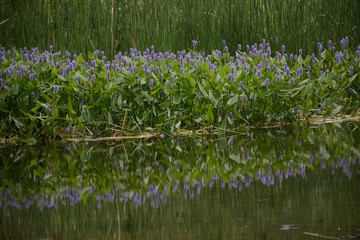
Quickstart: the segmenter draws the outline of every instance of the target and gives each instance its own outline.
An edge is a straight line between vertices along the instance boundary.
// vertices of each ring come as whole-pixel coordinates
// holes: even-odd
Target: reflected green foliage
[[[359,153],[359,142],[355,141],[359,135],[359,126],[356,122],[342,125],[320,125],[291,134],[283,129],[254,131],[244,136],[231,136],[227,138],[212,139],[174,138],[164,141],[160,139],[151,141],[128,141],[118,145],[84,144],[59,145],[55,144],[42,148],[26,146],[20,147],[7,147],[1,149],[1,174],[3,180],[1,190],[5,192],[12,188],[13,194],[20,202],[22,197],[32,198],[36,195],[49,197],[53,200],[61,195],[66,195],[66,191],[75,191],[74,203],[81,200],[85,201],[89,198],[99,200],[98,195],[109,200],[113,200],[115,194],[120,192],[126,197],[130,198],[135,194],[149,197],[160,190],[165,194],[185,189],[184,194],[195,192],[199,184],[201,188],[209,184],[214,184],[214,180],[221,180],[222,184],[231,187],[249,186],[255,179],[266,185],[273,185],[275,181],[281,180],[288,177],[300,175],[305,177],[306,169],[327,168],[342,170],[350,179],[351,175],[350,166],[357,164]]]
[[[190,238],[227,239],[236,234],[248,238],[265,236],[269,238],[300,238],[307,231],[333,236],[355,236],[359,211],[359,138],[360,132],[359,123],[317,125],[291,133],[293,129],[256,130],[245,135],[222,138],[171,138],[164,140],[129,141],[107,145],[99,144],[54,144],[46,147],[12,146],[0,148],[1,200],[0,216],[2,220],[1,237],[19,239],[24,238],[53,237],[71,239],[100,238],[115,239],[119,238],[162,239],[172,236],[176,239]]]
[[[17,0],[3,0],[0,10],[0,45],[9,47],[13,46],[17,48],[26,46],[33,47],[37,46],[42,50],[47,49],[49,45],[54,45],[57,50],[74,52],[104,50],[108,56],[112,56],[118,51],[124,51],[130,47],[144,49],[152,44],[156,45],[161,51],[174,51],[188,48],[192,40],[198,40],[201,44],[201,49],[208,51],[218,48],[224,38],[233,52],[239,43],[244,44],[258,42],[263,38],[270,40],[272,44],[280,44],[274,40],[277,35],[281,43],[287,45],[290,51],[294,53],[302,47],[307,55],[315,50],[315,43],[330,39],[336,42],[345,36],[350,36],[354,49],[360,41],[360,17],[358,13],[360,6],[359,0],[320,0],[316,1],[308,0],[269,1],[263,0],[244,0],[240,1],[232,0],[172,0],[168,1],[156,0],[149,1],[141,0],[122,1],[102,0],[79,0],[75,1],[63,0],[33,0],[29,1]]]

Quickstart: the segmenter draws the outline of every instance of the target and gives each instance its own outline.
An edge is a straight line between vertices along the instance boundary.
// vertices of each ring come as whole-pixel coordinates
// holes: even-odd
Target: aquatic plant
[[[223,50],[215,50],[210,53],[183,50],[176,53],[168,52],[155,52],[154,46],[144,51],[131,48],[129,52],[118,52],[113,60],[109,59],[98,50],[87,55],[56,52],[49,50],[40,53],[36,47],[30,50],[26,48],[18,50],[1,48],[0,124],[0,135],[35,140],[40,136],[54,138],[62,138],[64,132],[74,136],[97,135],[111,135],[120,132],[141,132],[146,130],[170,133],[182,129],[218,128],[220,132],[243,125],[262,125],[280,122],[295,122],[310,115],[321,113],[324,117],[347,114],[355,115],[360,105],[359,95],[360,89],[359,70],[360,60],[358,52],[354,54],[347,48],[348,38],[344,38],[335,50],[334,43],[330,51],[323,48],[309,56],[302,56],[300,49],[298,54],[288,54],[283,46],[281,52],[271,50],[270,44],[264,40],[259,44],[248,45],[245,51],[237,50],[235,56],[226,51],[226,42]]]

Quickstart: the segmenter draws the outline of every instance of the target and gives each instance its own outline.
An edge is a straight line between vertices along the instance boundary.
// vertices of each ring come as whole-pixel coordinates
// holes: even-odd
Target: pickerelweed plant
[[[144,51],[133,49],[128,53],[119,52],[113,60],[108,60],[103,52],[97,51],[86,55],[56,52],[51,48],[41,53],[37,48],[30,49],[10,50],[1,47],[0,80],[0,135],[9,137],[31,138],[41,136],[53,138],[60,138],[65,136],[110,135],[119,130],[132,133],[147,130],[170,133],[182,129],[196,130],[206,127],[210,129],[217,128],[222,131],[244,125],[258,126],[282,122],[295,122],[314,114],[329,116],[345,114],[356,114],[360,105],[359,93],[360,89],[359,69],[360,61],[360,48],[354,53],[347,50],[348,38],[345,38],[337,45],[329,41],[326,47],[319,43],[317,52],[309,56],[303,56],[301,48],[297,54],[286,52],[285,45],[275,53],[264,39],[260,44],[242,47],[239,43],[237,51],[232,56],[223,40],[222,50],[215,50],[210,54],[197,51],[200,44],[194,40],[192,50],[173,52],[155,52],[154,46]]]

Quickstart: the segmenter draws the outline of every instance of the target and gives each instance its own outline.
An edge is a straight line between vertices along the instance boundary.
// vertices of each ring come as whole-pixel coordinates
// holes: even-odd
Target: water
[[[354,123],[318,125],[303,129],[278,129],[258,130],[235,136],[207,138],[193,137],[98,143],[59,143],[49,144],[45,147],[33,146],[4,146],[0,147],[1,173],[1,206],[0,211],[1,239],[345,239],[360,238],[360,123]]]

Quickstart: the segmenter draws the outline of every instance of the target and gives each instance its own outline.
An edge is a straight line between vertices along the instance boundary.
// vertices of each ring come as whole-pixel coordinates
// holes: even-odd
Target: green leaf
[[[72,114],[76,114],[77,113],[73,110],[72,105],[71,98],[69,95],[68,98],[67,108]]]
[[[214,120],[214,116],[212,110],[212,106],[210,105],[208,105],[208,111],[206,117],[207,121],[210,123],[212,123]]]
[[[191,84],[191,85],[195,85],[196,83],[194,79],[189,75],[191,74],[187,74],[187,78]]]
[[[342,108],[342,106],[337,106],[333,111],[332,113],[335,114],[339,113]]]
[[[311,97],[313,93],[314,87],[314,83],[310,83],[312,84],[308,85],[308,90],[307,88],[308,92],[308,97]]]
[[[297,58],[299,59],[297,60],[300,65],[304,64],[303,63],[303,59],[301,55]]]
[[[233,97],[227,101],[227,104],[231,106],[232,105],[238,102],[239,100],[239,95],[237,94],[235,94],[234,97]]]
[[[166,74],[167,72],[168,74],[168,67],[165,61],[163,61],[160,67],[161,71]]]
[[[227,113],[224,117],[224,119],[223,119],[219,129],[219,134],[220,136],[225,134],[226,133],[227,125],[227,118],[228,114]]]
[[[87,114],[86,109],[83,109],[81,113],[81,117],[80,118],[82,122],[84,122],[88,121],[88,117]]]
[[[165,84],[165,91],[163,91],[167,94],[169,94],[171,89],[170,87],[171,87],[170,81],[167,81]]]
[[[201,122],[203,118],[201,117],[199,117],[194,120],[196,123],[200,123]]]
[[[82,55],[81,52],[78,56],[77,60],[76,61],[76,62],[78,65],[83,64],[83,60],[84,60]]]
[[[181,101],[181,95],[182,95],[180,90],[178,91],[177,91],[173,97],[172,102],[174,102],[172,103],[176,105],[180,103]]]
[[[29,145],[35,145],[37,141],[36,140],[35,138],[31,138],[27,140],[26,139],[26,144]]]
[[[21,128],[24,127],[24,123],[20,120],[15,118],[12,118],[14,121],[17,128]]]
[[[182,121],[177,121],[179,122],[175,125],[176,129],[180,128],[181,122]]]
[[[113,120],[111,115],[109,111],[108,114],[108,122],[109,124],[113,124]]]
[[[208,94],[200,82],[198,82],[199,89],[200,91],[204,96],[204,97],[208,98]]]

